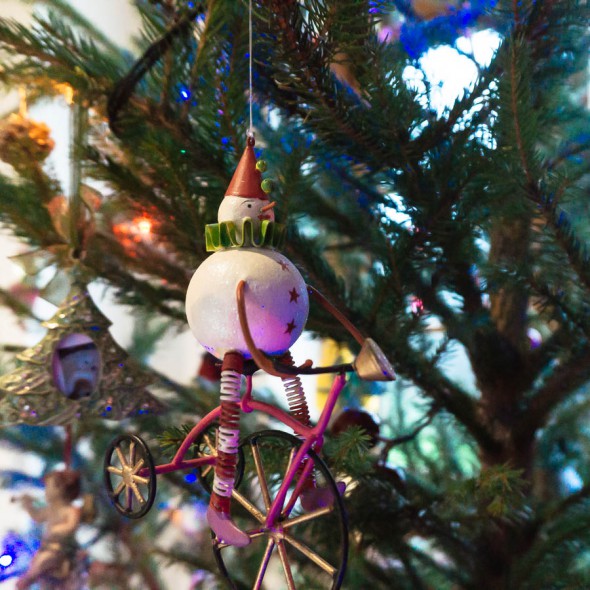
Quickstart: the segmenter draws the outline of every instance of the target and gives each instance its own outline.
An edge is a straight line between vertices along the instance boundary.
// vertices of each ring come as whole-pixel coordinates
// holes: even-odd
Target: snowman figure
[[[249,537],[233,523],[230,516],[230,504],[235,474],[239,441],[240,395],[242,376],[247,369],[245,361],[252,358],[240,326],[236,290],[242,280],[248,287],[246,310],[253,338],[258,348],[267,354],[280,357],[283,362],[292,364],[289,349],[301,334],[307,320],[309,308],[308,290],[302,276],[293,264],[277,250],[284,242],[285,227],[274,220],[274,206],[263,189],[261,173],[265,164],[256,161],[253,137],[249,137],[246,148],[218,211],[218,223],[206,226],[206,250],[214,252],[197,269],[191,280],[186,296],[186,313],[192,332],[205,349],[222,362],[220,396],[221,414],[218,435],[218,455],[210,504],[207,514],[209,525],[219,538],[236,546],[249,544]],[[291,413],[303,423],[309,424],[309,414],[303,390],[298,377],[284,378]]]
[[[234,484],[239,442],[240,396],[242,377],[255,367],[282,378],[291,415],[302,424],[310,426],[310,413],[298,373],[339,372],[341,367],[311,368],[309,363],[295,368],[289,349],[302,333],[308,316],[310,294],[349,331],[362,347],[360,357],[367,359],[354,369],[360,377],[375,380],[391,380],[395,378],[392,367],[373,341],[365,338],[346,318],[314,289],[308,286],[295,266],[278,251],[284,242],[285,226],[274,222],[274,203],[269,200],[261,174],[265,167],[261,160],[257,163],[254,152],[254,138],[249,136],[247,145],[218,211],[218,223],[206,226],[206,246],[213,254],[202,263],[192,277],[186,296],[186,311],[190,327],[196,338],[210,354],[222,361],[220,393],[221,410],[217,440],[217,456],[212,493],[207,515],[208,524],[220,540],[235,546],[244,546],[250,543],[249,537],[234,524],[230,515],[230,503]],[[311,475],[304,483],[301,498],[302,507],[308,511],[326,503],[326,490],[316,487]]]

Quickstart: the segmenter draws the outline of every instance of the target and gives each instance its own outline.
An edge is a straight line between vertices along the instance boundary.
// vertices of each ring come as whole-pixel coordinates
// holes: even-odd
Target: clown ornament
[[[241,377],[248,369],[247,361],[251,356],[240,325],[236,289],[240,283],[247,285],[246,312],[253,339],[259,349],[269,355],[280,357],[283,362],[292,364],[289,349],[302,333],[308,316],[309,302],[307,287],[301,275],[294,265],[278,251],[284,241],[285,227],[274,220],[274,205],[262,187],[267,188],[261,178],[264,162],[256,162],[253,137],[249,137],[246,148],[218,211],[218,223],[206,226],[206,246],[213,254],[203,262],[192,277],[186,297],[186,311],[191,330],[204,348],[222,362],[221,389],[221,415],[218,434],[218,460],[207,518],[211,528],[220,538],[237,546],[249,544],[249,537],[230,520],[230,505],[238,451]],[[284,379],[291,413],[301,422],[309,425],[309,412],[299,377]]]

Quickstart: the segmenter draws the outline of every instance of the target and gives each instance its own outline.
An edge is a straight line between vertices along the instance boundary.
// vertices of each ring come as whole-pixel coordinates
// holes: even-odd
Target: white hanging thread
[[[252,0],[249,0],[249,12],[248,16],[249,26],[249,127],[247,135],[251,138],[254,138],[253,121],[253,54],[252,14]]]

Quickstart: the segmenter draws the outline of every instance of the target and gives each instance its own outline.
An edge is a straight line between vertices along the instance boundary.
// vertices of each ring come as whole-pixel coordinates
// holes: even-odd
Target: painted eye
[[[248,208],[252,208],[252,204],[248,204],[247,206]]]

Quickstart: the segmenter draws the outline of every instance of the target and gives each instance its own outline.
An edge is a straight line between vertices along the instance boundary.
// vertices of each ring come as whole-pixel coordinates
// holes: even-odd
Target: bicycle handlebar
[[[311,360],[298,367],[294,367],[283,363],[278,359],[270,357],[263,351],[257,348],[253,340],[246,313],[245,300],[245,292],[246,282],[242,280],[238,284],[236,293],[239,321],[249,351],[258,367],[271,375],[283,378],[301,374],[310,375],[333,373],[355,372],[362,380],[379,381],[390,381],[395,380],[395,372],[382,350],[371,338],[365,338],[345,317],[314,289],[309,288],[311,293],[316,295],[324,307],[340,321],[361,344],[361,350],[353,362],[324,367],[313,367]]]

